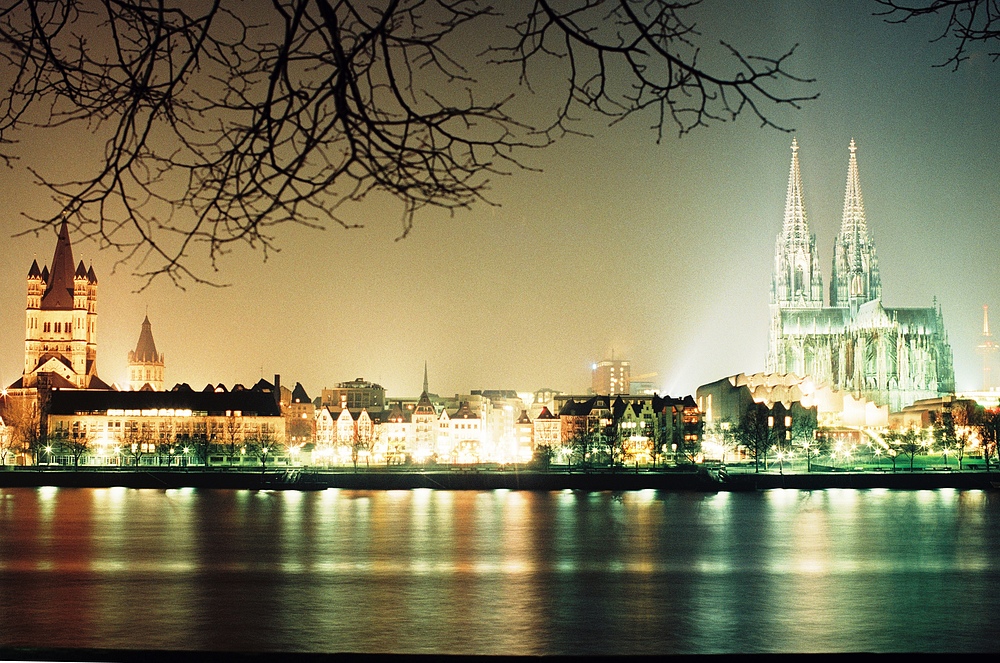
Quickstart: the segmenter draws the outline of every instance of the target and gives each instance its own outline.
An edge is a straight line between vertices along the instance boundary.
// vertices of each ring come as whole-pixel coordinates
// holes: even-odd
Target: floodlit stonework
[[[885,308],[881,300],[881,282],[874,245],[868,232],[860,184],[855,144],[852,139],[841,229],[835,243],[829,305],[822,304],[822,283],[814,237],[809,233],[800,174],[797,141],[793,140],[791,166],[783,227],[777,238],[770,302],[771,316],[767,373],[792,373],[850,394],[853,398],[898,410],[918,400],[954,393],[954,372],[951,351],[939,306],[916,308]]]
[[[129,351],[128,356],[129,389],[133,391],[145,390],[162,391],[164,387],[164,367],[165,359],[163,354],[157,352],[151,329],[151,324],[147,315],[143,321],[139,338],[135,350]]]
[[[107,385],[98,378],[96,365],[97,345],[97,279],[92,267],[86,268],[82,260],[74,269],[74,261],[67,223],[63,221],[58,236],[51,265],[39,269],[37,261],[33,261],[27,276],[27,287],[24,370],[21,378],[9,388],[15,390],[35,389],[42,382],[51,388],[107,389]]]

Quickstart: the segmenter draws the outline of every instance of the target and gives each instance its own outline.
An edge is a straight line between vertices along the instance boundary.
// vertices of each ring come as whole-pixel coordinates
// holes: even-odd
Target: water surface
[[[356,491],[288,492],[39,488],[0,490],[0,647],[19,646],[189,650],[515,654],[671,654],[744,652],[991,651],[1000,648],[995,618],[1000,612],[1000,494],[986,491],[792,490],[713,494],[646,491],[619,493],[499,491]]]

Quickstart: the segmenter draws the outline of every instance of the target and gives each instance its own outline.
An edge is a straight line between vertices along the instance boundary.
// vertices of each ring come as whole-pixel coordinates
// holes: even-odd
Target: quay
[[[993,489],[1000,483],[1000,474],[981,470],[849,471],[777,472],[729,471],[725,469],[701,467],[655,471],[620,469],[583,470],[483,469],[464,467],[451,469],[401,470],[380,468],[324,470],[305,468],[259,470],[207,468],[53,468],[23,467],[0,470],[0,488],[43,486],[93,488],[116,487],[151,489],[197,488],[202,489],[299,490],[347,489],[352,490],[407,490],[423,488],[445,490],[539,490],[628,491],[634,490],[743,491],[786,488],[808,490],[835,489]]]

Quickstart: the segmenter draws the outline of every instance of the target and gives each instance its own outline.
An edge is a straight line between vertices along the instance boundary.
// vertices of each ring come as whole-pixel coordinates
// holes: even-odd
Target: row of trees
[[[641,458],[655,467],[659,464],[670,462],[675,465],[694,464],[701,454],[701,434],[702,424],[687,424],[669,428],[658,423],[639,431],[620,422],[600,419],[600,422],[578,431],[569,437],[564,446],[568,453],[563,458],[568,465],[580,467],[602,467],[615,468],[638,462]],[[556,450],[541,445],[536,451],[536,458],[547,465],[556,454]]]
[[[723,444],[734,450],[738,449],[754,461],[755,471],[776,460],[783,469],[783,460],[792,454],[805,458],[808,471],[818,456],[829,455],[831,462],[863,459],[863,454],[867,452],[869,461],[881,464],[883,456],[894,468],[900,459],[908,460],[911,471],[917,456],[940,452],[946,465],[949,457],[954,457],[960,470],[970,450],[990,468],[990,464],[998,455],[997,443],[1000,438],[1000,412],[987,410],[973,401],[960,401],[940,413],[931,413],[930,427],[925,428],[890,429],[878,435],[872,435],[862,448],[846,447],[830,438],[827,431],[817,427],[815,419],[807,416],[790,416],[779,408],[768,409],[766,405],[755,403],[748,407],[740,421],[723,424],[720,431]]]
[[[762,461],[766,469],[769,459],[777,460],[783,468],[784,457],[794,448],[800,449],[805,453],[807,464],[811,468],[811,460],[819,453],[819,449],[815,432],[817,428],[815,414],[808,410],[797,411],[787,410],[776,404],[774,408],[768,408],[764,403],[752,403],[745,411],[741,419],[736,423],[728,422],[722,426],[723,443],[729,447],[742,449],[747,456],[753,459],[755,466],[755,471],[759,471]]]
[[[44,433],[40,425],[37,403],[30,399],[8,399],[3,410],[4,429],[0,435],[0,465],[8,464],[14,456],[28,457],[35,464],[51,462],[56,458],[67,458],[77,467],[89,456],[114,457],[117,463],[135,466],[140,465],[143,457],[152,456],[157,458],[157,464],[168,465],[181,462],[181,458],[190,457],[203,464],[208,464],[210,456],[223,456],[231,465],[246,458],[255,458],[265,469],[269,460],[286,453],[284,447],[274,435],[259,431],[244,435],[236,423],[222,427],[217,435],[181,435],[161,437],[151,425],[141,422],[127,422],[121,432],[114,435],[112,444],[100,440],[91,432],[60,430]]]
[[[143,464],[142,458],[155,458],[154,464],[167,466],[184,463],[190,458],[201,464],[208,464],[211,456],[222,456],[228,464],[243,464],[244,459],[254,459],[264,470],[270,460],[285,453],[285,449],[273,435],[261,434],[240,438],[233,437],[213,438],[202,435],[197,436],[164,438],[155,437],[150,430],[138,427],[125,431],[116,437],[113,444],[99,443],[92,433],[74,435],[62,432],[52,434],[27,451],[36,463],[48,461],[55,457],[70,458],[73,465],[78,467],[86,457],[113,458],[115,463],[136,467]]]

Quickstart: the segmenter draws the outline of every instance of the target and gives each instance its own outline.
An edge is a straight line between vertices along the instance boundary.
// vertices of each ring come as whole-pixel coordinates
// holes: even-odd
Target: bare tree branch
[[[699,65],[699,33],[683,17],[695,3],[654,0],[538,0],[495,8],[483,0],[392,0],[381,3],[332,0],[15,0],[0,11],[0,160],[16,166],[16,138],[24,133],[74,128],[103,143],[103,152],[75,178],[43,170],[28,160],[26,167],[59,204],[56,214],[36,218],[31,233],[67,218],[102,248],[115,248],[146,285],[163,276],[178,284],[211,282],[195,264],[205,255],[216,270],[218,259],[239,245],[275,251],[277,227],[290,223],[315,228],[359,225],[343,215],[345,205],[387,192],[402,204],[402,237],[410,231],[417,213],[428,207],[454,211],[484,202],[491,178],[522,168],[525,151],[546,147],[566,133],[581,133],[574,116],[582,111],[618,121],[639,112],[651,112],[658,140],[669,125],[681,134],[749,112],[765,127],[781,128],[769,115],[780,106],[796,108],[817,95],[797,92],[812,81],[789,74],[786,67],[794,49],[777,57],[747,56],[724,44],[719,49],[736,72],[718,72]],[[528,74],[537,66],[555,73],[566,87],[538,95],[557,104],[553,115],[519,110],[514,101],[532,92]],[[520,68],[519,83],[505,84],[502,66]]]
[[[875,15],[885,16],[887,22],[899,24],[929,16],[944,20],[945,24],[934,41],[954,40],[956,49],[947,60],[936,66],[950,66],[954,70],[970,58],[970,52],[980,43],[995,48],[1000,38],[1000,2],[996,0],[926,0],[922,2],[913,3],[894,0],[876,0],[886,8]],[[1000,50],[992,50],[987,53],[995,62],[1000,58]]]

